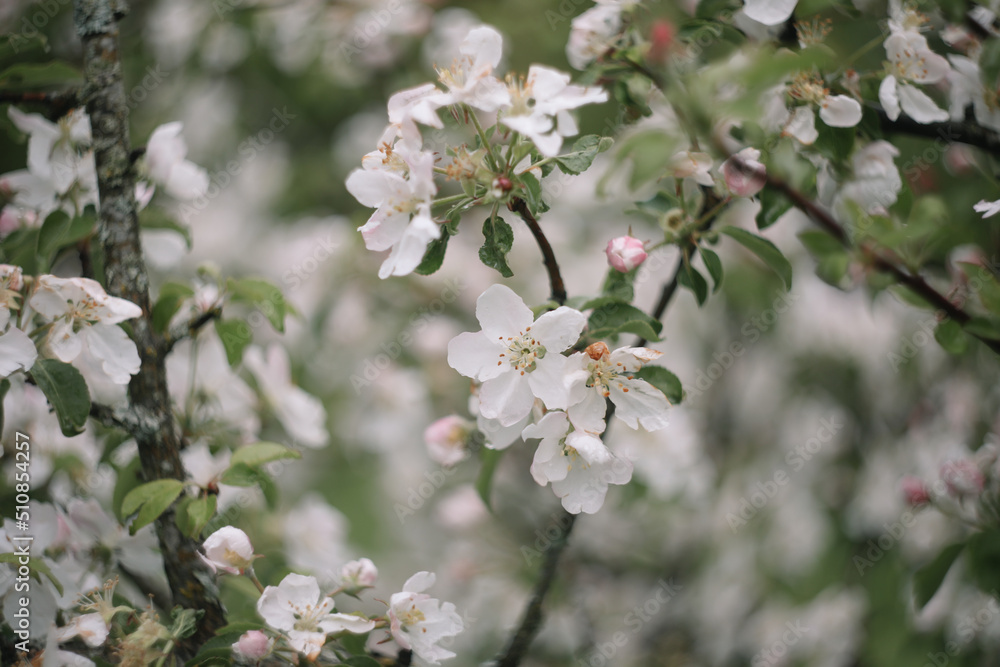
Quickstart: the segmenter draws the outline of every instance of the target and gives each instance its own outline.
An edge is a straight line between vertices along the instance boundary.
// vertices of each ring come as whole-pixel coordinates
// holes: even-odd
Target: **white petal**
[[[898,119],[900,112],[897,81],[894,76],[890,75],[884,78],[880,85],[878,94],[881,105],[889,118],[894,121]]]
[[[54,323],[46,339],[48,348],[60,361],[69,362],[76,358],[82,350],[82,340],[79,333],[73,333],[73,322],[63,319]]]
[[[515,336],[525,332],[532,325],[534,318],[531,311],[517,294],[504,285],[496,284],[484,291],[477,300],[476,314],[484,335],[489,339],[494,340]]]
[[[566,371],[568,359],[564,356],[550,352],[545,358],[536,360],[536,369],[527,374],[528,383],[534,396],[542,400],[546,407],[551,410],[566,409],[568,400],[568,388],[566,384]]]
[[[796,6],[798,0],[746,0],[744,11],[747,16],[755,21],[770,26],[785,22],[790,18]]]
[[[379,277],[384,279],[390,275],[402,276],[407,275],[419,266],[430,242],[440,236],[440,227],[427,215],[417,215],[412,218],[399,241],[381,267],[379,273]]]
[[[565,435],[569,427],[566,414],[563,412],[549,412],[540,420],[536,423],[525,427],[521,435],[525,439],[547,439],[551,438],[560,439]]]
[[[805,145],[810,145],[815,142],[818,137],[818,132],[815,127],[815,116],[811,108],[807,106],[801,106],[796,108],[783,130],[784,135],[793,137]]]
[[[489,72],[498,65],[502,56],[502,37],[497,30],[489,26],[484,25],[470,30],[460,47],[460,52],[464,55],[472,56],[474,60],[474,69]]]
[[[517,371],[511,371],[484,382],[480,390],[481,414],[485,417],[498,420],[502,426],[510,426],[521,420],[530,413],[534,400],[526,376]]]
[[[985,200],[982,200],[974,205],[974,210],[983,214],[984,219],[992,216],[1000,212],[1000,200],[989,202]]]
[[[347,631],[356,634],[366,633],[374,629],[375,622],[355,615],[340,613],[333,614],[329,614],[321,619],[319,626],[328,633]]]
[[[0,378],[6,377],[16,371],[21,370],[27,371],[31,369],[37,357],[37,351],[34,344],[28,335],[18,328],[12,328],[0,337]]]
[[[898,90],[900,105],[903,111],[918,123],[925,124],[936,122],[943,122],[949,120],[950,116],[948,112],[938,107],[932,99],[916,87],[902,83]]]
[[[616,408],[615,415],[634,429],[640,425],[649,432],[665,428],[669,423],[667,415],[669,408],[669,403],[663,393],[648,383],[642,380],[627,380],[623,379],[616,383],[612,383],[609,389],[611,393],[610,397]]]
[[[402,591],[406,593],[421,593],[433,586],[436,580],[436,574],[426,571],[422,571],[414,574],[404,583]]]
[[[94,356],[102,361],[102,367],[110,379],[117,384],[128,384],[132,376],[139,372],[141,362],[135,344],[121,328],[115,325],[98,324],[86,328],[80,332],[79,336],[84,337],[89,350]]]
[[[586,318],[581,312],[565,306],[561,306],[540,316],[534,324],[531,332],[534,338],[547,349],[549,353],[562,352],[577,342],[586,323]]]
[[[199,166],[187,160],[183,160],[172,167],[168,180],[164,184],[167,191],[171,196],[179,200],[188,201],[196,199],[205,195],[208,189],[210,181],[207,171]]]
[[[448,345],[447,363],[463,376],[473,378],[481,382],[494,378],[503,373],[511,370],[510,364],[503,364],[500,355],[506,351],[506,345],[493,338],[488,338],[483,331],[478,332],[465,332],[452,339]]]
[[[569,418],[575,428],[582,431],[597,434],[602,433],[606,427],[605,419],[606,409],[606,401],[604,396],[598,391],[593,388],[586,388],[586,394],[582,400],[568,409]]]
[[[858,101],[845,95],[827,96],[821,106],[819,114],[824,123],[832,127],[854,127],[859,123],[862,117],[862,108]]]

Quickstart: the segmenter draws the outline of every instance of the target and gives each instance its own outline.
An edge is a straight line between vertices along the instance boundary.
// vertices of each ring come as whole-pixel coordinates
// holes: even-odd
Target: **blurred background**
[[[469,2],[274,0],[163,0],[133,3],[120,29],[134,145],[141,146],[159,124],[180,119],[191,160],[209,170],[213,186],[203,201],[167,205],[189,236],[150,225],[143,238],[154,281],[205,282],[212,275],[265,277],[280,287],[296,312],[281,335],[251,316],[255,344],[270,350],[268,371],[321,399],[328,435],[296,433],[272,413],[248,365],[231,369],[214,330],[178,347],[170,361],[171,383],[202,471],[211,468],[223,447],[259,433],[260,439],[311,446],[275,471],[277,494],[266,499],[238,488],[222,488],[223,520],[247,530],[259,554],[258,575],[271,584],[293,569],[331,582],[345,560],[365,556],[375,560],[386,597],[418,569],[438,573],[433,595],[456,604],[468,628],[453,644],[455,667],[476,664],[495,655],[518,618],[545,550],[560,530],[558,500],[528,475],[532,450],[519,442],[499,462],[491,514],[472,488],[481,463],[476,455],[448,469],[429,457],[422,432],[435,419],[453,413],[468,416],[469,383],[446,365],[446,342],[462,331],[475,330],[474,301],[491,283],[507,282],[532,305],[545,301],[548,289],[538,250],[515,217],[510,281],[477,261],[485,210],[466,217],[439,273],[379,281],[380,256],[366,250],[356,229],[370,215],[344,190],[344,179],[374,147],[387,122],[386,101],[392,92],[435,79],[433,65],[448,65],[467,29],[488,22],[505,35],[502,71],[524,73],[533,62],[571,71],[564,52],[572,18],[593,5],[587,0]],[[961,533],[938,513],[907,508],[898,484],[904,474],[934,478],[939,465],[996,440],[997,360],[979,344],[958,357],[946,354],[933,340],[934,317],[883,292],[871,297],[862,268],[851,266],[839,290],[821,281],[796,235],[810,225],[794,211],[765,233],[793,262],[796,277],[790,292],[754,258],[729,244],[720,246],[727,273],[720,292],[700,310],[689,291],[678,293],[665,318],[662,363],[680,376],[688,395],[665,430],[646,435],[611,426],[609,444],[636,464],[632,483],[612,488],[601,512],[579,517],[548,605],[546,623],[525,665],[743,665],[988,665],[1000,642],[998,603],[951,576],[927,608],[914,612],[910,574]],[[662,231],[629,209],[653,192],[629,192],[611,151],[578,178],[555,173],[542,184],[553,207],[541,221],[561,263],[571,297],[597,293],[606,270],[604,244],[615,235],[657,239]],[[7,429],[32,428],[49,497],[66,499],[89,466],[111,471],[104,435],[94,430],[68,441],[43,408],[7,402]],[[51,53],[32,47],[18,59],[81,61],[69,3],[7,0],[0,5],[0,33],[22,34],[34,25],[46,37]],[[971,202],[957,212],[941,209],[956,231],[935,253],[943,265],[963,242],[996,247],[976,229],[970,203],[981,197],[956,169],[962,156],[943,146],[913,187]],[[652,254],[637,283],[637,306],[649,309],[673,270],[673,248]],[[245,579],[226,576],[220,583],[233,620],[254,617],[256,593]],[[25,167],[25,140],[1,114],[0,173]],[[581,113],[582,133],[609,134],[621,121],[614,101]],[[652,3],[650,17],[681,18],[692,3]],[[754,203],[746,202],[727,212],[728,222],[753,229]],[[899,166],[933,143],[905,143]],[[384,609],[366,593],[359,605],[370,612]],[[106,501],[111,484],[89,489]]]

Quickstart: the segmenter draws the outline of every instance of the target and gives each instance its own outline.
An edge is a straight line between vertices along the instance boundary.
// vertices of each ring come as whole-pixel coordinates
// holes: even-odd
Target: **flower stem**
[[[560,269],[551,246],[542,230],[523,199],[515,197],[508,204],[509,209],[519,214],[526,224],[533,235],[542,253],[545,266],[550,279],[551,299],[561,306],[566,302],[567,295]]]

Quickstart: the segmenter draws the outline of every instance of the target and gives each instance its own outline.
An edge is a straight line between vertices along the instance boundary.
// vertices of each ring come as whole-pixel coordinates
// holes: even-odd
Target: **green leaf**
[[[46,563],[39,558],[29,556],[27,565],[31,571],[32,576],[34,576],[37,581],[41,582],[40,574],[46,576],[56,589],[61,596],[64,592],[63,587]],[[0,563],[12,564],[16,567],[23,564],[20,559],[24,558],[24,555],[13,552],[8,552],[4,553],[0,553]]]
[[[172,611],[172,625],[170,629],[171,636],[175,639],[183,639],[193,634],[197,627],[197,623],[204,615],[206,611],[199,609],[189,609],[175,606]]]
[[[430,275],[439,270],[443,263],[445,256],[448,243],[452,235],[447,225],[442,225],[440,237],[434,240],[428,244],[425,252],[420,264],[416,267],[415,272],[420,275]]]
[[[228,485],[245,487],[258,485],[262,478],[267,478],[267,474],[259,469],[251,467],[242,462],[228,467],[219,477],[219,483]]]
[[[83,433],[90,412],[91,402],[88,387],[81,373],[74,367],[67,363],[51,359],[38,359],[32,367],[30,373],[36,384],[43,392],[56,413],[63,435],[71,437]]]
[[[481,449],[482,465],[474,487],[488,509],[492,512],[491,493],[494,475],[499,462],[502,457],[505,450],[497,450],[484,447]]]
[[[252,467],[256,467],[275,460],[284,459],[298,459],[302,457],[300,453],[280,444],[269,442],[258,442],[240,447],[233,452],[231,459],[231,465],[242,464]]]
[[[704,304],[708,295],[708,287],[707,282],[700,272],[693,268],[688,261],[682,263],[681,269],[678,274],[678,284],[691,290],[695,296],[699,306]]]
[[[838,128],[829,126],[824,123],[817,123],[818,137],[813,146],[816,150],[836,163],[843,163],[849,158],[853,150],[855,138],[857,133],[855,128]]]
[[[646,381],[664,393],[670,403],[675,405],[681,403],[683,399],[683,389],[681,381],[671,372],[664,367],[647,365],[635,372],[634,376]]]
[[[250,303],[266,317],[277,331],[284,332],[284,320],[289,308],[281,290],[267,280],[252,278],[234,279],[230,278],[227,282],[227,289],[232,301]]]
[[[646,130],[638,133],[622,142],[616,161],[621,162],[627,159],[631,161],[632,165],[629,181],[630,189],[635,190],[651,180],[657,180],[662,176],[674,153],[675,139],[659,130]]]
[[[140,485],[127,494],[122,503],[122,514],[127,517],[138,510],[138,514],[128,529],[133,536],[138,530],[154,521],[165,512],[182,492],[184,488],[184,483],[175,479],[160,479]]]
[[[197,498],[189,497],[182,500],[177,509],[176,518],[177,523],[182,532],[192,538],[197,539],[208,522],[214,516],[217,506],[218,496],[214,494],[209,494]]]
[[[783,194],[770,188],[766,188],[760,192],[759,197],[761,204],[761,209],[756,217],[757,229],[762,230],[772,225],[786,212],[792,208],[792,202]]]
[[[703,246],[699,246],[699,253],[713,281],[713,294],[720,289],[724,275],[721,261],[717,253]]]
[[[768,240],[736,227],[728,226],[718,230],[736,241],[755,254],[777,274],[785,284],[786,288],[790,290],[792,285],[792,269],[790,264],[778,248]]]
[[[597,135],[586,135],[579,138],[574,144],[571,152],[553,159],[564,174],[577,175],[587,170],[591,165],[596,155],[609,149],[614,141],[609,137],[601,137]]]
[[[0,88],[17,90],[47,88],[65,84],[82,84],[83,80],[82,73],[76,68],[66,63],[58,61],[53,61],[44,64],[32,63],[23,63],[12,65],[0,73]]]
[[[617,301],[631,302],[634,298],[634,283],[636,274],[635,270],[627,273],[623,273],[613,268],[609,268],[601,292],[603,296],[610,297]]]
[[[951,319],[947,319],[939,323],[934,332],[934,336],[943,349],[952,354],[958,355],[964,353],[968,347],[968,337],[957,322]]]
[[[141,470],[141,461],[137,455],[125,466],[120,468],[116,467],[117,477],[112,500],[112,508],[119,522],[123,523],[128,516],[122,512],[122,506],[125,496],[134,489],[141,485],[143,481],[140,476]]]
[[[982,44],[979,60],[980,70],[980,77],[985,89],[990,90],[996,89],[998,78],[1000,78],[1000,41],[996,40],[984,40]]]
[[[171,320],[184,300],[194,295],[194,290],[188,285],[175,282],[167,282],[161,286],[158,298],[152,310],[153,327],[160,332],[165,332]]]
[[[0,257],[4,263],[20,266],[25,275],[33,275],[39,273],[39,260],[37,252],[39,228],[23,228],[14,231],[0,241]]]
[[[965,543],[956,543],[944,548],[931,562],[917,570],[914,575],[913,590],[917,609],[922,609],[932,598],[937,591],[954,562],[965,547]]]
[[[506,260],[506,255],[511,249],[513,242],[513,232],[510,226],[499,216],[490,216],[484,223],[482,231],[485,239],[483,246],[479,250],[479,257],[484,264],[499,271],[504,277],[510,277],[514,275]]]
[[[234,319],[223,320],[218,318],[213,324],[224,347],[229,364],[234,367],[241,362],[244,351],[252,340],[252,332],[248,324],[242,320]]]
[[[994,529],[986,532],[975,533],[967,540],[966,563],[969,573],[976,584],[982,591],[989,593],[1000,591],[1000,568],[996,567],[1000,559],[1000,531]]]
[[[216,630],[215,633],[218,636],[230,634],[242,635],[249,631],[258,630],[262,630],[266,627],[265,624],[255,621],[240,621],[230,623]]]
[[[639,336],[649,341],[660,341],[659,334],[662,329],[662,323],[635,307],[624,301],[609,297],[602,297],[584,304],[583,310],[594,309],[588,320],[589,334],[596,338],[603,338],[612,336],[622,333],[631,333]]]
[[[70,228],[72,220],[63,210],[57,210],[48,215],[38,233],[36,252],[40,256],[47,259],[62,245],[63,239]]]

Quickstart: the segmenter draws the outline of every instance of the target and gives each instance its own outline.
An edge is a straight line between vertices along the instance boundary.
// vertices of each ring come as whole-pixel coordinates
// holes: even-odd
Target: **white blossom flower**
[[[89,613],[72,618],[70,622],[56,630],[56,639],[61,643],[78,636],[88,646],[95,648],[103,645],[107,638],[110,628],[100,613]]]
[[[264,399],[289,435],[298,443],[311,448],[325,447],[330,437],[326,425],[326,412],[319,400],[292,383],[288,352],[280,345],[274,342],[265,350],[255,346],[248,348],[242,361],[254,376]]]
[[[688,151],[682,151],[675,154],[668,163],[667,169],[674,178],[682,179],[690,178],[700,185],[711,186],[715,183],[710,171],[714,161],[707,153]]]
[[[815,142],[819,135],[815,127],[816,114],[813,108],[819,108],[819,117],[829,127],[854,127],[862,120],[862,108],[858,101],[846,95],[832,95],[821,79],[813,75],[804,74],[798,76],[785,88],[780,86],[767,93],[777,113],[767,125],[780,127],[783,135],[793,137],[805,145],[810,145]],[[796,106],[793,110],[786,109],[781,101],[785,93],[794,100],[805,102],[805,106]]]
[[[879,99],[888,117],[896,121],[902,110],[916,122],[924,124],[948,120],[949,114],[938,106],[928,95],[910,83],[931,84],[939,82],[948,75],[950,68],[948,60],[932,51],[923,35],[913,30],[903,28],[891,20],[890,25],[891,33],[884,44],[890,64],[890,73],[883,80],[878,90]]]
[[[611,47],[622,26],[622,11],[624,7],[636,3],[619,0],[597,0],[598,4],[572,19],[570,34],[566,49],[567,58],[572,67],[581,70],[586,68],[589,64],[602,55]]]
[[[384,279],[391,275],[408,275],[421,263],[428,242],[440,236],[441,231],[430,215],[431,201],[437,189],[433,179],[434,157],[433,153],[408,150],[403,143],[397,145],[399,155],[405,162],[407,170],[405,175],[394,171],[379,169],[359,169],[351,173],[346,182],[347,189],[360,203],[377,209],[365,225],[360,227],[367,248],[376,251],[392,250],[380,268],[379,277]]]
[[[564,306],[543,314],[535,321],[531,311],[511,289],[501,285],[494,285],[486,290],[477,301],[476,315],[482,327],[482,331],[463,333],[451,340],[448,346],[448,364],[461,374],[481,382],[480,397],[480,414],[489,419],[498,419],[502,426],[509,426],[523,419],[530,413],[535,397],[540,398],[549,409],[564,408],[567,400],[564,378],[567,358],[559,354],[578,340],[586,321],[582,313]]]
[[[469,421],[457,415],[450,415],[439,419],[428,426],[424,432],[424,440],[431,458],[442,466],[451,467],[465,459],[468,453],[467,441],[473,426]]]
[[[532,64],[526,79],[520,82],[512,80],[509,85],[511,105],[500,114],[501,123],[531,139],[542,155],[551,157],[558,154],[565,136],[572,136],[578,133],[578,126],[568,110],[589,104],[607,101],[607,93],[600,88],[571,85],[569,75],[547,67]]]
[[[172,197],[181,200],[192,200],[205,195],[209,185],[209,176],[203,168],[185,159],[187,152],[187,146],[180,134],[182,130],[182,122],[172,122],[160,126],[155,129],[147,143],[144,159],[146,170],[151,180],[163,186]]]
[[[96,176],[93,153],[88,150],[91,139],[91,128],[89,118],[83,109],[75,109],[54,123],[37,114],[26,114],[11,105],[8,110],[8,115],[18,129],[29,134],[28,151],[28,169],[30,173],[50,183],[59,195],[66,194],[75,183],[82,185],[96,193]]]
[[[256,603],[258,612],[270,627],[285,632],[292,648],[313,660],[318,657],[329,633],[346,632],[361,634],[371,631],[375,626],[374,621],[350,614],[331,613],[335,606],[334,600],[321,594],[316,578],[290,573],[276,586],[267,586]]]
[[[454,657],[455,653],[436,645],[443,639],[457,635],[465,628],[462,619],[457,613],[454,604],[447,602],[443,603],[422,592],[433,586],[436,578],[433,573],[423,571],[415,574],[406,581],[401,592],[393,594],[390,599],[388,614],[390,622],[390,629],[393,639],[403,648],[412,650],[414,654],[432,664],[439,664],[440,660]]]
[[[992,216],[1000,212],[1000,200],[996,200],[991,202],[985,200],[981,200],[973,206],[974,210],[983,214],[984,219]]]
[[[632,465],[630,461],[616,456],[607,448],[598,436],[579,430],[570,430],[570,422],[565,412],[554,411],[549,413],[536,424],[528,426],[523,433],[524,439],[541,438],[530,469],[533,477],[539,485],[551,484],[553,492],[560,498],[563,506],[570,513],[596,513],[603,505],[609,484],[625,484],[631,479]]]
[[[235,575],[242,574],[247,568],[251,567],[255,558],[253,546],[245,532],[232,526],[223,526],[206,538],[203,544],[204,552],[203,560],[215,571],[220,570]]]
[[[855,152],[852,157],[853,177],[842,186],[834,202],[835,209],[842,208],[845,201],[852,201],[867,213],[880,213],[886,210],[895,202],[902,187],[902,180],[893,160],[899,155],[898,149],[887,141],[879,140],[871,142]]]
[[[443,105],[463,103],[485,112],[491,112],[510,104],[510,95],[503,83],[493,75],[493,70],[499,63],[502,56],[502,37],[494,28],[484,25],[471,30],[459,47],[460,55],[449,68],[437,68],[439,79],[448,89],[448,93],[442,97],[433,99]]]
[[[47,347],[55,357],[64,362],[81,361],[85,369],[101,371],[113,384],[127,385],[131,376],[139,372],[140,361],[135,344],[117,324],[126,320],[141,316],[142,312],[137,305],[124,299],[107,295],[102,286],[94,280],[83,278],[59,278],[49,275],[42,275],[37,280],[35,289],[28,301],[34,310],[50,321],[52,327],[46,338]]]
[[[783,23],[791,17],[797,4],[798,0],[745,0],[744,13],[753,20],[766,25],[771,26]]]
[[[28,335],[17,327],[11,327],[8,331],[0,335],[0,378],[5,378],[18,370],[28,371],[32,368],[37,357],[37,351],[33,342]]]
[[[355,595],[363,589],[374,587],[377,581],[378,575],[378,570],[372,561],[366,557],[346,563],[341,569],[340,576],[340,585],[348,594]]]
[[[615,416],[634,429],[640,426],[648,431],[660,430],[668,425],[667,411],[670,405],[665,395],[651,384],[634,376],[644,363],[659,358],[663,353],[644,347],[624,347],[610,352],[606,344],[600,342],[590,345],[585,352],[577,353],[569,357],[568,376],[571,384],[568,417],[576,428],[593,433],[603,433],[605,426],[606,397],[615,405]]]
[[[1000,133],[1000,110],[996,102],[996,90],[987,90],[982,81],[979,65],[971,59],[949,53],[948,58],[954,68],[948,72],[949,92],[951,101],[950,116],[953,121],[964,121],[966,109],[971,103],[977,123]]]

